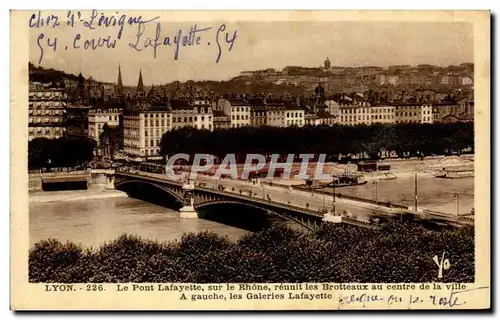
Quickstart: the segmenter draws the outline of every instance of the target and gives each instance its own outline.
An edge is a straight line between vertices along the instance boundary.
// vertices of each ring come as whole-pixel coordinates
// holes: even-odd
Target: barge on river
[[[465,178],[469,178],[474,177],[474,169],[468,168],[452,168],[454,169],[447,168],[443,168],[443,171],[439,172],[435,174],[435,177],[439,178],[456,179]]]

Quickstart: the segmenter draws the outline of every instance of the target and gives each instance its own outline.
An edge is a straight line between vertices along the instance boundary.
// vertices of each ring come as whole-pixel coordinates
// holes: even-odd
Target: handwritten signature
[[[356,304],[360,305],[364,308],[370,304],[384,302],[389,306],[398,306],[410,309],[414,306],[427,302],[432,304],[434,306],[452,308],[467,304],[468,303],[459,296],[463,293],[490,288],[488,286],[484,286],[462,290],[455,290],[452,285],[450,291],[443,294],[439,293],[419,296],[414,294],[411,294],[406,296],[394,294],[387,296],[379,294],[369,293],[344,295],[340,295],[338,299],[340,305],[351,305]]]
[[[68,11],[64,18],[54,14],[44,15],[39,11],[31,15],[28,22],[29,27],[33,29],[44,28],[38,35],[36,43],[40,53],[38,64],[42,63],[46,50],[55,52],[59,50],[86,50],[93,51],[99,49],[115,49],[117,44],[121,40],[126,27],[135,27],[134,41],[128,43],[128,47],[139,52],[148,49],[152,50],[154,59],[160,47],[174,47],[174,61],[179,59],[181,48],[187,47],[211,46],[217,48],[215,62],[220,63],[224,51],[230,52],[235,44],[238,37],[238,30],[228,31],[226,24],[220,24],[217,28],[211,27],[200,28],[196,25],[190,26],[187,30],[179,29],[172,35],[163,35],[161,23],[157,21],[154,38],[145,36],[147,26],[160,18],[158,17],[147,19],[140,16],[130,16],[123,14],[110,15],[92,9],[90,16],[86,17],[79,11]],[[69,43],[62,43],[63,40],[49,34],[51,28],[57,28],[64,24],[70,28],[80,25],[89,30],[102,29],[118,29],[115,35],[105,35],[97,37],[88,37],[85,40],[81,33],[76,33]],[[212,36],[202,37],[212,30],[216,30]]]

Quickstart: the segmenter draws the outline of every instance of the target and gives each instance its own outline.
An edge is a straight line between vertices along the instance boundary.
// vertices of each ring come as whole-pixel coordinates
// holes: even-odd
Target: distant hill
[[[55,84],[59,83],[62,87],[64,84],[64,80],[69,79],[78,80],[78,76],[71,74],[65,73],[65,72],[53,69],[46,69],[42,67],[36,67],[30,62],[28,66],[29,70],[29,80],[36,82],[42,82],[46,83],[51,82]]]
[[[305,89],[299,86],[286,85],[284,84],[278,85],[271,83],[258,81],[255,79],[250,79],[242,77],[237,77],[227,81],[189,81],[182,83],[177,81],[164,85],[166,91],[170,93],[170,96],[178,95],[183,96],[198,92],[198,93],[207,94],[215,93],[254,94],[266,93],[271,94],[285,93],[292,94],[300,94]]]

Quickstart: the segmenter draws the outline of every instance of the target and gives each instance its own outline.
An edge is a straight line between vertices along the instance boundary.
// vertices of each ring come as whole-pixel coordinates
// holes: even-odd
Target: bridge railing
[[[198,185],[195,190],[204,191],[209,193],[228,197],[234,199],[249,201],[256,203],[278,207],[284,209],[289,209],[293,211],[299,212],[318,218],[323,218],[325,214],[324,212],[313,210],[306,208],[273,200],[270,198],[267,199],[240,194],[241,193],[232,192],[210,188]],[[133,173],[118,171],[115,173],[134,178],[147,178],[162,183],[170,183],[179,186],[184,185],[181,182],[164,179],[146,174]],[[369,222],[367,222],[347,217],[342,218],[343,223],[362,227],[377,228]]]
[[[320,212],[309,209],[302,207],[289,204],[278,201],[272,200],[273,199],[266,200],[262,198],[245,195],[234,192],[219,190],[205,187],[197,186],[196,189],[216,194],[227,196],[238,199],[243,200],[250,200],[257,203],[278,206],[282,208],[289,209],[312,215],[318,217],[324,216]]]
[[[183,183],[178,181],[170,180],[165,178],[161,178],[157,176],[151,175],[150,173],[138,172],[131,172],[121,171],[116,170],[115,175],[119,175],[128,176],[134,178],[145,178],[153,180],[162,183],[168,183],[173,184],[177,186],[183,186]]]
[[[29,173],[29,177],[33,177],[35,178],[42,177],[40,178],[47,177],[58,177],[73,176],[86,175],[90,175],[92,171],[88,170],[82,170],[80,171],[58,172],[53,172],[33,173]]]
[[[370,199],[349,195],[344,194],[335,192],[335,196],[340,199],[345,199],[371,204],[382,206],[390,208],[396,208],[407,209],[408,207],[403,205],[395,204],[390,202],[378,201]],[[302,186],[287,186],[280,184],[273,184],[270,182],[263,182],[266,184],[275,187],[286,189],[291,188],[295,190],[302,191],[310,192],[323,195],[333,195],[333,193],[327,190],[321,190],[313,188],[310,188]]]
[[[343,223],[355,226],[363,227],[366,228],[377,229],[380,227],[376,227],[378,226],[372,224],[372,223],[360,220],[353,219],[346,217],[342,217],[342,223]]]

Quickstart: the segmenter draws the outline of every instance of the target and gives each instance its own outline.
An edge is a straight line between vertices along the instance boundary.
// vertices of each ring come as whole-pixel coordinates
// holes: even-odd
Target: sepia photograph
[[[420,13],[370,12],[374,19],[352,18],[341,12],[338,19],[279,12],[265,12],[268,19],[259,19],[259,12],[231,16],[222,12],[173,16],[173,12],[81,11],[36,11],[13,11],[11,18],[26,30],[26,52],[14,61],[25,74],[19,77],[18,116],[16,149],[20,179],[26,174],[23,201],[23,249],[16,254],[23,263],[23,279],[42,296],[88,294],[98,301],[100,292],[120,300],[120,293],[169,294],[187,307],[228,308],[220,303],[239,303],[237,309],[473,308],[474,297],[484,297],[478,308],[489,308],[489,12],[467,11],[453,19],[435,19],[439,12]],[[486,38],[478,52],[478,20]],[[413,296],[414,289],[441,292]]]

